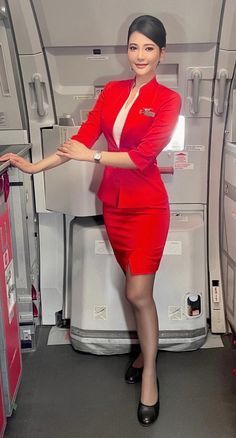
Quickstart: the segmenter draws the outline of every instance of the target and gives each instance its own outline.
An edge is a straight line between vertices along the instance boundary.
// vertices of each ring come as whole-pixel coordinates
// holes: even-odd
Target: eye
[[[149,52],[154,50],[154,49],[151,45],[150,47],[146,47],[146,51],[148,51]]]
[[[129,48],[129,50],[133,51],[136,50],[136,46],[132,45],[130,45]]]

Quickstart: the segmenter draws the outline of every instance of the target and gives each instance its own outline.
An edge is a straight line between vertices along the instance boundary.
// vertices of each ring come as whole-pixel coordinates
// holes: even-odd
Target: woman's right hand
[[[19,156],[13,153],[7,153],[0,157],[0,162],[5,161],[10,161],[11,165],[18,168],[19,169],[26,173],[30,173],[28,174],[34,173],[34,164]]]

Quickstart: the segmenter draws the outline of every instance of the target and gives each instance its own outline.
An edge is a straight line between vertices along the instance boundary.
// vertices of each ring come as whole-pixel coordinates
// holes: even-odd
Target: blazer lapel
[[[153,84],[157,84],[156,79],[145,85],[144,85],[143,89],[141,88],[138,96],[131,107],[127,115],[123,128],[120,139],[120,146],[121,148],[123,138],[125,138],[125,137],[130,125],[130,123],[133,119],[136,123],[138,118],[141,111],[145,109],[152,109],[154,100],[155,98],[155,92],[154,94],[155,85]]]

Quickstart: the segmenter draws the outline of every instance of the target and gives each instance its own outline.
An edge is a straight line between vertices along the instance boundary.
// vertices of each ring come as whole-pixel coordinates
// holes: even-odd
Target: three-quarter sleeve
[[[92,110],[89,112],[87,120],[83,122],[77,133],[70,138],[82,143],[90,149],[102,133],[101,121],[101,117],[102,109],[104,104],[106,93],[110,83],[108,83],[100,94]]]
[[[131,159],[140,170],[142,170],[149,166],[151,163],[155,162],[156,158],[160,152],[164,149],[169,142],[171,138],[174,129],[176,125],[181,106],[181,99],[178,93],[173,93],[162,105],[159,110],[155,117],[155,119],[152,124],[148,131],[136,148],[131,149],[128,153]]]

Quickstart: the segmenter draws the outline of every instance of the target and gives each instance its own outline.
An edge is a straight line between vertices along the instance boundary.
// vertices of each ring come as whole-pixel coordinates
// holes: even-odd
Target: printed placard
[[[110,243],[109,240],[96,240],[95,243],[95,254],[99,255],[110,254],[114,254]]]
[[[8,313],[9,323],[11,323],[14,315],[14,310],[16,302],[16,293],[14,277],[13,261],[11,261],[5,271],[5,278],[6,290],[8,309]]]
[[[186,145],[185,147],[187,151],[197,151],[202,152],[206,150],[204,149],[206,149],[204,145]]]
[[[94,320],[107,320],[107,306],[103,305],[94,305],[94,312],[93,314]]]
[[[177,213],[174,214],[175,219],[181,222],[189,222],[189,217],[185,215],[182,215],[180,212],[179,214]]]
[[[193,170],[194,166],[194,164],[188,162],[188,152],[179,152],[174,154],[174,167],[175,169],[186,170]]]
[[[182,320],[182,307],[180,306],[168,306],[168,318],[171,320]]]
[[[105,61],[109,60],[109,56],[105,55],[99,55],[95,54],[97,55],[92,55],[86,56],[86,59],[89,61]]]
[[[166,255],[182,255],[182,241],[170,241],[168,240],[165,245],[164,252],[163,254]]]

